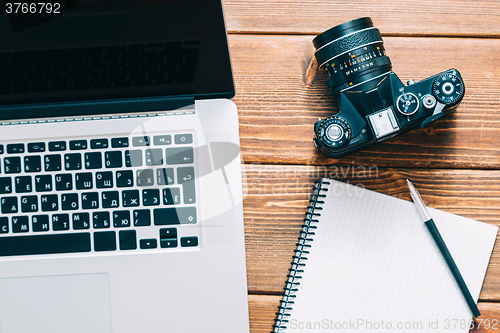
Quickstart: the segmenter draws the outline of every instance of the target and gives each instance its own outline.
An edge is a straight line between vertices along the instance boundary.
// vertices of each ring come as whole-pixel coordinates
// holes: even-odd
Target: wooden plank
[[[399,35],[482,36],[500,36],[500,27],[498,23],[500,12],[500,6],[498,2],[493,0],[486,1],[476,0],[436,0],[430,3],[423,0],[387,1],[368,0],[354,3],[323,0],[317,1],[283,0],[270,1],[254,0],[224,0],[223,2],[229,32],[238,33],[245,32],[304,34],[318,34],[334,26],[350,20],[365,16],[369,16],[373,19],[374,23],[384,34]]]
[[[328,95],[324,75],[318,75],[310,85],[306,81],[306,72],[313,55],[312,36],[265,36],[231,35],[230,42],[237,93],[234,101],[239,108],[241,141],[244,160],[248,163],[322,165],[337,163],[350,163],[396,167],[404,167],[497,169],[500,165],[500,123],[498,112],[500,101],[500,68],[495,55],[500,54],[500,40],[433,38],[385,38],[386,50],[392,61],[394,71],[404,83],[411,79],[420,80],[453,67],[461,70],[466,88],[466,94],[462,103],[451,116],[431,123],[428,127],[411,132],[340,159],[328,159],[317,153],[312,142],[314,124],[318,118],[324,118],[338,111],[335,100]]]
[[[270,333],[272,329],[276,315],[281,297],[279,296],[253,295],[249,295],[249,306],[250,328],[250,332],[253,333],[261,332]]]
[[[405,179],[410,179],[416,186],[429,206],[496,225],[500,225],[500,171],[386,169],[356,165],[323,167],[252,165],[244,165],[244,185],[245,191],[244,208],[246,239],[247,273],[250,293],[277,294],[282,292],[303,219],[308,200],[314,181],[324,177],[336,178],[369,189],[407,200],[411,200]],[[485,301],[500,301],[500,291],[498,287],[500,276],[500,247],[496,246],[493,253],[480,298]]]
[[[250,331],[253,333],[268,333],[272,331],[272,325],[274,324],[275,314],[280,303],[281,298],[280,296],[258,295],[249,295]],[[499,318],[500,316],[500,304],[496,303],[491,303],[479,302],[478,307],[482,315],[475,320],[475,327],[469,332],[474,333],[490,333],[497,332],[500,328]],[[456,322],[450,321],[450,325],[454,325]]]

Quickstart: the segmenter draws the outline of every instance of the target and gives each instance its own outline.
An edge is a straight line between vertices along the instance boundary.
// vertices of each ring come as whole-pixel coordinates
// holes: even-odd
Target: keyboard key
[[[96,175],[96,187],[99,188],[112,188],[113,186],[113,175],[111,171],[107,171],[105,172],[97,172]]]
[[[57,211],[58,209],[58,198],[57,194],[52,194],[50,195],[42,195],[41,198],[41,205],[42,211]]]
[[[151,238],[153,239],[141,239],[140,242],[140,248],[143,249],[153,249],[157,248],[157,239]]]
[[[99,208],[99,193],[97,192],[86,192],[81,194],[82,208],[83,209],[95,209]]]
[[[73,140],[69,142],[70,151],[71,150],[83,150],[87,149],[87,140]]]
[[[172,142],[171,135],[157,135],[153,137],[154,146],[155,145],[170,145]]]
[[[28,232],[29,230],[29,220],[28,216],[14,216],[16,217],[12,217],[12,232],[15,233]]]
[[[105,152],[105,164],[106,168],[115,168],[122,167],[122,152],[120,151],[107,151],[109,152]]]
[[[35,176],[35,191],[38,192],[48,192],[52,191],[52,176],[50,175],[39,175]]]
[[[26,173],[35,172],[40,172],[42,168],[41,167],[41,156],[25,156],[24,159],[24,169]]]
[[[156,148],[154,149],[146,149],[145,154],[146,165],[150,166],[155,165],[161,165],[163,164],[163,160],[162,149],[160,148]]]
[[[55,176],[55,186],[57,191],[61,191],[72,190],[73,186],[72,179],[72,175],[70,174],[59,174]]]
[[[10,177],[0,177],[0,194],[3,194],[12,193],[12,181]]]
[[[61,206],[62,210],[77,210],[79,206],[78,203],[78,193],[64,193],[66,194],[61,194]]]
[[[193,155],[193,148],[191,147],[182,147],[180,148],[167,148],[166,151],[166,160],[167,164],[171,165],[176,164],[189,164],[193,163],[194,160]]]
[[[174,184],[174,169],[172,168],[160,168],[156,170],[157,178],[157,184],[160,185],[170,185]]]
[[[192,204],[196,203],[195,183],[194,181],[191,181],[187,182],[182,185],[183,189],[183,200],[185,204]]]
[[[55,141],[53,142],[49,142],[49,151],[62,151],[66,150],[66,142],[64,141]]]
[[[8,233],[9,231],[9,221],[8,217],[0,217],[0,234]]]
[[[69,154],[65,154],[64,157],[65,169],[68,170],[79,170],[82,168],[81,161],[81,154],[79,153],[73,153]]]
[[[52,216],[52,229],[55,231],[62,231],[69,230],[69,214],[55,214],[53,215]]]
[[[151,224],[150,211],[149,209],[141,209],[139,210],[134,210],[133,213],[133,218],[134,226],[150,226]]]
[[[27,193],[32,191],[32,181],[31,176],[20,176],[15,178],[15,187],[16,193]]]
[[[139,190],[125,190],[123,191],[122,192],[122,206],[125,207],[132,207],[139,206]]]
[[[166,205],[180,204],[180,189],[178,188],[164,188],[163,191],[163,204]]]
[[[144,170],[137,170],[137,185],[140,186],[153,186],[154,184],[154,177],[153,170],[151,169],[146,169]]]
[[[91,142],[91,149],[97,149],[108,148],[108,139],[103,138],[105,139],[93,139],[89,142]]]
[[[130,212],[127,210],[123,211],[114,211],[113,214],[113,226],[116,228],[126,227],[130,227],[131,226],[130,217]]]
[[[20,173],[21,171],[21,161],[20,157],[7,157],[5,158],[4,159],[4,170],[6,174],[16,173]]]
[[[21,197],[21,210],[23,213],[32,212],[37,212],[38,210],[38,197],[33,195],[34,196],[25,196]]]
[[[134,177],[133,172],[132,170],[119,170],[121,171],[116,171],[116,186],[119,187],[132,187],[134,184],[134,180],[133,182]]]
[[[4,152],[4,148],[3,144],[0,144],[0,154],[3,154]]]
[[[89,213],[73,213],[72,217],[73,229],[78,230],[89,229],[90,227]]]
[[[132,250],[137,249],[137,245],[136,232],[135,230],[122,230],[120,231],[119,232],[119,244],[120,250]]]
[[[173,238],[175,239],[160,239],[160,247],[163,248],[173,248],[177,247],[177,239]]]
[[[163,228],[159,230],[159,235],[160,239],[166,239],[177,238],[177,229],[175,228]]]
[[[117,148],[128,147],[129,145],[129,139],[125,137],[121,138],[112,138],[111,141],[111,145],[113,148]]]
[[[17,213],[18,211],[18,206],[17,197],[3,197],[1,200],[1,208],[2,214]]]
[[[40,232],[49,231],[49,216],[47,215],[33,215],[32,218],[32,230],[35,232]]]
[[[143,164],[142,154],[142,150],[126,150],[125,153],[125,163],[126,167],[142,166]]]
[[[20,143],[18,144],[8,144],[7,147],[7,153],[10,154],[15,154],[24,153],[25,149],[25,148],[24,144]]]
[[[133,137],[132,140],[132,145],[135,147],[145,146],[149,146],[150,144],[150,140],[149,136],[143,136],[145,137],[140,136],[142,137]]]
[[[89,173],[77,173],[75,176],[76,190],[81,190],[85,189],[86,190],[91,189],[93,188],[93,184],[92,179],[93,176],[91,172],[87,172]]]
[[[102,192],[102,199],[101,203],[103,208],[106,208],[119,207],[118,203],[119,201],[119,192],[117,191],[104,191],[106,192]]]
[[[178,134],[174,136],[175,144],[190,144],[194,141],[193,140],[192,134]]]
[[[104,232],[95,232],[94,235],[94,251],[113,251],[117,249],[116,244],[116,233],[113,231],[106,231]]]
[[[180,242],[181,240],[181,247],[194,247],[198,246],[198,237],[194,236],[189,236],[191,237],[181,237]]]
[[[102,157],[101,152],[91,152],[89,153],[85,153],[84,157],[85,161],[85,168],[88,169],[98,169],[102,168]]]
[[[61,155],[45,155],[44,159],[44,163],[45,171],[60,171],[62,168],[61,159]]]
[[[197,221],[196,211],[196,207],[179,207],[175,208],[155,208],[153,213],[154,217],[154,225],[165,225],[188,224],[195,224]]]
[[[91,250],[90,233],[81,233],[70,233],[39,235],[16,236],[8,237],[0,237],[0,256],[30,255],[37,254],[71,253],[80,252],[90,252]]]
[[[94,212],[92,215],[93,224],[93,228],[97,229],[102,228],[109,228],[110,226],[110,219],[109,212],[101,211],[99,212]]]
[[[143,206],[148,206],[159,205],[160,203],[160,194],[159,189],[144,189],[142,192],[143,201],[142,202]]]
[[[178,184],[183,184],[190,181],[194,180],[195,177],[194,172],[194,167],[179,167],[177,170],[177,180]]]
[[[38,142],[36,143],[28,143],[28,152],[45,152],[45,147],[46,147],[44,142]]]

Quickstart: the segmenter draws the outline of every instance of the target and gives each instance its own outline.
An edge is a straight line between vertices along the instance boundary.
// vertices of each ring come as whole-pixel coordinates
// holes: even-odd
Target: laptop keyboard
[[[66,253],[110,252],[184,248],[197,247],[199,243],[199,230],[186,225],[196,225],[197,221],[193,133],[173,133],[147,136],[125,136],[31,142],[17,142],[0,144],[0,211],[0,256]]]
[[[123,45],[112,45],[104,47],[91,47],[68,49],[27,51],[14,53],[0,52],[0,71],[3,75],[0,79],[0,94],[88,89],[93,89],[136,86],[167,85],[178,83],[193,83],[198,55],[199,40],[188,40],[181,42],[163,42]]]

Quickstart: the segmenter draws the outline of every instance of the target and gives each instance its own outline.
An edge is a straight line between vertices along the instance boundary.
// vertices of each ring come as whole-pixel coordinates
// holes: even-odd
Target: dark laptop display
[[[59,0],[44,8],[38,3],[24,7],[5,1],[0,20],[0,107],[0,119],[26,118],[123,112],[128,111],[127,107],[110,108],[95,107],[91,110],[75,106],[75,102],[111,102],[144,101],[147,109],[152,107],[147,101],[160,101],[166,98],[196,98],[233,97],[234,90],[220,0],[181,1],[171,0],[150,1],[130,0],[125,1]],[[42,106],[62,103],[73,107],[47,109]],[[17,108],[14,116],[9,110],[14,104]],[[141,111],[141,107],[134,103],[134,111]],[[162,108],[161,103],[152,108]],[[40,115],[40,107],[45,110]]]

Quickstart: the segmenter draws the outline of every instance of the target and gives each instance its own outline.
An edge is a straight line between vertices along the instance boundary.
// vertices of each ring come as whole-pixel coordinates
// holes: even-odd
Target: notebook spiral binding
[[[316,211],[323,210],[322,206],[325,202],[321,199],[327,196],[320,192],[329,190],[322,186],[331,184],[325,180],[321,180],[315,183],[314,190],[311,196],[310,204],[307,208],[306,216],[300,234],[295,252],[284,289],[283,298],[276,314],[275,324],[271,333],[277,333],[284,332],[287,328],[288,318],[293,307],[295,297],[300,285],[299,281],[302,277],[303,269],[306,265],[305,262],[309,253],[307,249],[311,247],[312,238],[315,234],[314,230],[318,227],[315,224],[320,221],[316,218],[322,215]]]

